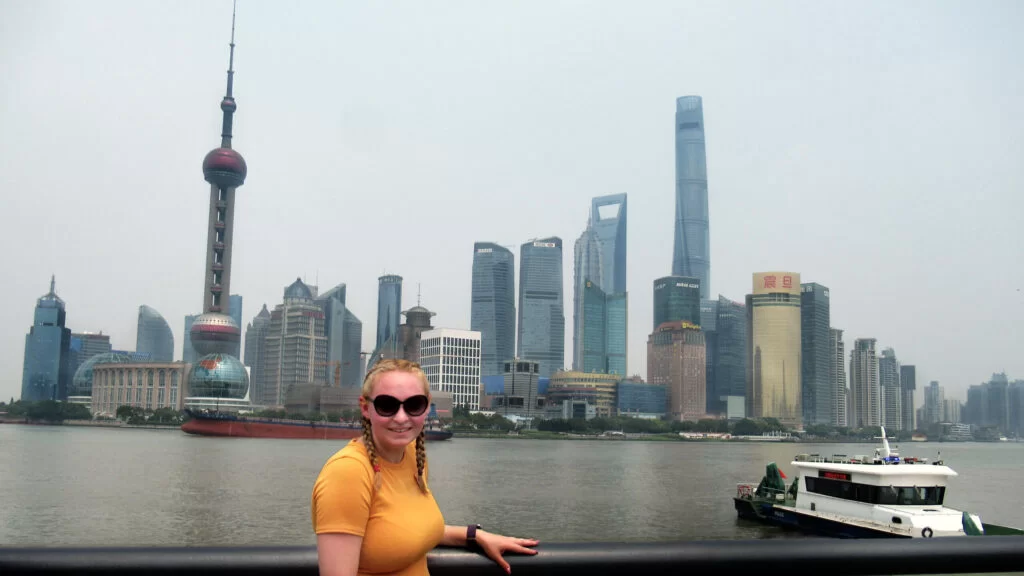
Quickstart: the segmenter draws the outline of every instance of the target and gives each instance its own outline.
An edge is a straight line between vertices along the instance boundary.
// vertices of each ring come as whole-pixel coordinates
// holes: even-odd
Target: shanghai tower
[[[233,15],[226,94],[219,105],[223,114],[220,146],[210,151],[203,160],[202,168],[205,180],[210,184],[206,254],[203,294],[203,313],[193,322],[190,333],[191,344],[200,357],[193,367],[189,383],[189,396],[244,399],[248,386],[248,378],[240,361],[232,355],[238,349],[241,334],[240,327],[227,313],[229,303],[236,189],[243,184],[247,173],[247,166],[242,156],[232,148],[232,125],[236,104],[233,95],[234,19]]]
[[[701,96],[684,96],[676,100],[675,128],[676,203],[672,275],[699,278],[701,298],[708,299],[710,291],[710,260],[708,199],[705,136],[702,101]]]

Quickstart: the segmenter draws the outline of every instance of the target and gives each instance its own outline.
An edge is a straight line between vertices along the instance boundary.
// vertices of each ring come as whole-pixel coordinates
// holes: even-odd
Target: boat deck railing
[[[839,540],[812,538],[792,538],[759,540],[625,543],[542,543],[537,556],[509,556],[509,561],[515,576],[594,576],[636,573],[650,576],[711,573],[764,574],[851,576],[882,574],[939,574],[1013,572],[1024,569],[1024,544],[1015,536],[965,537],[923,539]],[[314,575],[318,574],[316,549],[307,547],[191,548],[0,548],[0,574],[48,576],[66,575],[117,576],[185,574],[227,576],[257,576]],[[437,548],[427,556],[431,576],[501,575],[497,565],[478,553],[460,549]]]

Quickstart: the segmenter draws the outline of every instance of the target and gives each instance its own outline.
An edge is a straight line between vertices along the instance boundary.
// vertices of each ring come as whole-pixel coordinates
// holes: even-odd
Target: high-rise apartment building
[[[816,283],[806,283],[801,285],[801,336],[802,348],[801,352],[802,370],[801,378],[802,392],[802,413],[804,424],[828,424],[832,423],[834,383],[830,378],[830,292],[828,288]]]
[[[166,320],[154,309],[146,305],[139,306],[137,326],[137,335],[136,352],[150,354],[151,361],[161,363],[173,361],[174,349],[174,341],[173,334]]]
[[[653,300],[654,304],[653,315],[654,329],[666,322],[685,322],[705,328],[705,324],[702,320],[702,306],[700,281],[696,278],[672,276],[654,279],[653,288]],[[716,310],[709,310],[711,314],[711,322],[713,323]]]
[[[876,339],[872,338],[855,339],[850,362],[850,386],[853,405],[851,427],[859,428],[883,425],[881,409],[881,393],[879,385],[878,359],[876,349]]]
[[[892,347],[883,349],[879,362],[879,383],[881,398],[881,407],[882,425],[888,430],[910,430],[905,428],[902,421],[902,392],[900,380],[900,364]]]
[[[901,420],[904,430],[912,431],[917,429],[915,418],[915,400],[914,398],[916,386],[916,367],[912,365],[900,365],[901,415]]]
[[[481,336],[479,332],[446,328],[436,328],[421,334],[420,344],[420,363],[433,391],[451,393],[452,406],[463,406],[472,411],[479,410],[481,392]]]
[[[55,294],[55,279],[51,276],[50,291],[37,300],[32,327],[26,336],[23,369],[21,400],[34,402],[44,400],[65,400],[72,380],[70,347],[71,331],[65,327],[66,316],[65,303]]]
[[[845,345],[843,339],[843,333],[841,329],[830,328],[829,347],[829,380],[833,389],[832,406],[832,413],[829,423],[834,426],[845,427],[849,425],[847,416],[849,403],[845,362]]]
[[[377,326],[376,331],[376,347],[380,348],[384,342],[397,333],[400,319],[402,296],[402,276],[387,274],[379,277]]]
[[[799,273],[789,272],[763,272],[753,274],[753,293],[747,296],[747,315],[749,328],[747,354],[747,416],[753,418],[774,417],[788,427],[798,428],[802,425],[801,394],[801,298]]]
[[[627,335],[625,328],[628,300],[626,294],[626,244],[627,206],[625,193],[593,198],[587,227],[575,244],[574,272],[573,369],[591,372],[625,374],[626,366]]]
[[[682,421],[695,421],[706,417],[706,367],[704,335],[698,326],[684,322],[669,322],[660,326],[648,338],[648,383],[667,386],[668,413],[671,418]]]
[[[325,335],[327,339],[328,353],[327,360],[328,368],[327,379],[328,385],[336,387],[356,387],[361,385],[360,373],[360,352],[362,337],[362,323],[346,306],[346,284],[340,284],[318,297],[316,301],[325,314]]]
[[[250,398],[259,403],[264,397],[266,382],[266,340],[270,327],[271,315],[265,303],[261,310],[248,325],[245,334],[245,348],[244,365],[250,367]]]
[[[518,338],[518,357],[538,362],[540,366],[540,378],[549,378],[553,372],[562,368],[565,362],[564,348],[565,332],[562,280],[562,242],[558,236],[528,241],[520,246],[520,272]]]
[[[327,372],[328,343],[325,331],[325,315],[322,308],[316,303],[314,291],[299,279],[284,289],[283,303],[275,307],[271,315],[265,346],[266,355],[265,378],[262,403],[268,406],[285,406],[288,390],[294,386],[314,384],[327,385]]]
[[[672,274],[677,276],[700,278],[701,297],[708,299],[710,292],[710,265],[708,195],[704,120],[701,96],[685,96],[677,99],[675,119],[675,135],[676,203]]]
[[[924,388],[924,399],[923,412],[924,420],[921,424],[922,427],[927,427],[928,425],[940,423],[943,419],[944,403],[944,388],[936,381],[931,381],[928,386]],[[970,393],[968,397],[970,401]]]
[[[958,400],[952,399],[945,399],[943,403],[943,417],[942,422],[945,423],[957,424],[961,422],[961,404]]]
[[[481,333],[482,357],[482,376],[494,376],[502,374],[505,361],[515,356],[516,331],[515,280],[515,255],[504,246],[487,242],[476,242],[474,246],[472,277],[471,316],[470,329]]]

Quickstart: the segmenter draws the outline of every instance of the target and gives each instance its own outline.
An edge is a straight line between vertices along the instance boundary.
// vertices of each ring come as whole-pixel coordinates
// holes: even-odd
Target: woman
[[[433,495],[429,489],[423,428],[430,402],[429,386],[425,375],[417,364],[403,360],[381,360],[365,377],[360,402],[363,426],[363,437],[352,441],[328,460],[316,481],[312,496],[312,520],[317,539],[319,571],[322,576],[354,576],[362,574],[428,575],[426,554],[438,545],[478,547],[510,574],[510,567],[502,556],[505,551],[536,555],[537,540],[512,538],[486,532],[477,526],[446,526]]]

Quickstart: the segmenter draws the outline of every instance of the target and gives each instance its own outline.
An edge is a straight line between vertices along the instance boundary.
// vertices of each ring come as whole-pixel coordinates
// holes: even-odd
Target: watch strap
[[[482,529],[482,526],[479,524],[472,524],[467,526],[466,540],[468,546],[475,546],[477,543],[476,539],[476,535],[478,530]]]

